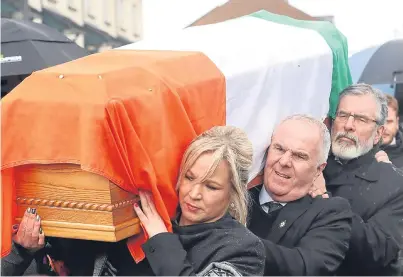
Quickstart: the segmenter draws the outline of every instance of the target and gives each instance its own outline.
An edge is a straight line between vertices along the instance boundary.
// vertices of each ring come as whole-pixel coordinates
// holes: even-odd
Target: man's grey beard
[[[332,152],[334,156],[339,158],[343,160],[350,160],[361,156],[369,152],[374,146],[374,142],[376,134],[376,130],[375,129],[372,135],[367,141],[360,142],[358,138],[354,135],[346,132],[340,132],[333,136],[332,141]],[[349,138],[356,143],[352,145],[338,140],[343,137]]]

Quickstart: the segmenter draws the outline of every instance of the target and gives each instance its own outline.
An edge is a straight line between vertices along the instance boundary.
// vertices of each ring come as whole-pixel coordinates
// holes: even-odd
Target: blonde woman
[[[134,208],[138,215],[150,238],[143,246],[149,264],[155,275],[169,275],[173,276],[184,275],[219,276],[262,275],[264,268],[264,249],[260,240],[245,228],[248,208],[247,191],[248,171],[252,162],[252,145],[243,131],[235,127],[225,126],[212,128],[196,138],[190,145],[184,155],[181,166],[177,184],[179,199],[179,214],[173,224],[173,233],[168,232],[155,208],[151,195],[146,192],[140,192],[141,207],[136,203]]]
[[[199,136],[192,142],[184,155],[177,183],[179,198],[179,214],[173,224],[174,233],[168,233],[166,228],[156,210],[151,195],[146,192],[140,192],[141,209],[138,205],[134,207],[150,238],[143,246],[147,259],[138,264],[134,262],[127,248],[125,240],[117,243],[107,243],[79,240],[69,240],[57,238],[46,238],[40,228],[40,218],[35,209],[28,209],[15,235],[12,252],[1,261],[1,272],[6,276],[27,274],[36,275],[111,276],[133,276],[164,275],[176,276],[183,275],[216,276],[262,275],[264,268],[264,250],[262,242],[245,227],[248,207],[247,192],[248,170],[252,162],[252,147],[245,133],[238,128],[228,127],[215,127]]]

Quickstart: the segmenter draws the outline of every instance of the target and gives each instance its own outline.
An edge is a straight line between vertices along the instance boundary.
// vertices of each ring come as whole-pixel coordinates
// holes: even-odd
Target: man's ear
[[[382,125],[383,126],[379,126],[376,131],[376,134],[374,140],[374,145],[378,144],[380,140],[381,139],[385,129],[386,128]]]
[[[323,122],[327,127],[329,131],[331,130],[332,118],[328,116],[323,120]]]
[[[320,164],[317,169],[316,178],[322,173],[325,168],[327,164],[326,162],[321,164]]]

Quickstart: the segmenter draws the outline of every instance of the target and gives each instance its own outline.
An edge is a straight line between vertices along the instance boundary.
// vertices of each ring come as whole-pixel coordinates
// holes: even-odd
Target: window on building
[[[138,29],[138,18],[137,16],[138,12],[137,10],[138,8],[136,4],[132,5],[131,17],[133,29],[133,35],[135,38],[139,38]]]
[[[108,26],[112,25],[111,24],[112,18],[111,19],[112,13],[112,9],[110,9],[110,1],[104,1],[103,4],[102,9],[103,7],[103,17],[104,23]]]
[[[95,17],[93,13],[93,9],[92,0],[85,0],[85,12],[89,18],[94,19],[95,19]]]
[[[73,11],[77,11],[77,5],[76,0],[69,0],[67,1],[68,9]]]
[[[126,1],[122,0],[117,0],[117,19],[118,27],[120,31],[124,32],[128,31],[126,29],[125,20],[126,22],[126,13],[124,3]]]
[[[48,0],[49,3],[55,4],[59,1],[56,0]]]

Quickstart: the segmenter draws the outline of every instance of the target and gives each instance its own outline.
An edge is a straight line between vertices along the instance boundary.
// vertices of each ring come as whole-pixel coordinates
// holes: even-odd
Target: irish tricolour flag
[[[226,113],[225,124],[240,127],[247,132],[255,148],[255,161],[251,176],[257,175],[264,152],[270,141],[270,136],[274,126],[281,119],[291,114],[306,113],[321,119],[328,115],[333,116],[337,105],[339,92],[352,82],[347,61],[347,40],[330,22],[301,21],[263,11],[251,15],[216,24],[194,27],[154,39],[124,46],[119,49],[136,50],[156,50],[191,51],[208,57],[217,67],[225,77],[225,99]]]
[[[177,203],[175,183],[182,154],[189,143],[195,136],[215,125],[234,125],[246,130],[254,147],[254,162],[250,177],[254,178],[259,173],[265,149],[269,146],[272,129],[282,118],[295,113],[308,113],[319,119],[334,115],[339,92],[351,82],[347,61],[347,46],[345,38],[331,23],[300,21],[266,12],[259,13],[212,25],[192,27],[154,40],[143,41],[117,49],[93,55],[33,73],[1,101],[2,131],[1,152],[2,188],[2,255],[8,254],[11,244],[11,226],[14,220],[13,197],[15,190],[14,167],[27,164],[78,163],[82,169],[104,176],[125,190],[135,193],[141,188],[152,191],[159,211],[168,226],[170,217],[174,216]],[[138,241],[130,240],[129,247],[134,257],[139,260],[142,256]]]

